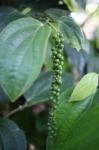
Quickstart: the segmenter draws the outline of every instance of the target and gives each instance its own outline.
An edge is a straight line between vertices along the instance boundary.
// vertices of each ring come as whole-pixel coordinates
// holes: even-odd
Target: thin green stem
[[[4,116],[4,118],[8,118],[13,115],[17,113],[18,112],[23,111],[26,107],[25,103],[24,105],[21,105],[19,106],[15,109],[11,111]]]
[[[58,30],[54,25],[49,22],[48,23],[57,33],[58,31]]]

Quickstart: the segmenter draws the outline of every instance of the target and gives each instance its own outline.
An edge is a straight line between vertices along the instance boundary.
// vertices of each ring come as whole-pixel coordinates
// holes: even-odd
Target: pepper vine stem
[[[23,111],[26,107],[27,109],[27,105],[25,103],[24,105],[20,105],[15,109],[11,111],[4,116],[4,118],[8,118],[13,115],[17,113],[18,112]]]
[[[49,21],[47,22],[49,26],[51,26],[56,32],[60,32],[56,29],[58,28],[54,28],[56,27],[51,23]]]

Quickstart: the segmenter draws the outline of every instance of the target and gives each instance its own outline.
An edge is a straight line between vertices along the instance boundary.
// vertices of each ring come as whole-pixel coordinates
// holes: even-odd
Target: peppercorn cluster
[[[49,116],[48,129],[50,137],[54,137],[56,134],[56,124],[54,116],[54,114],[56,110],[57,106],[59,103],[60,89],[62,82],[62,70],[63,62],[63,58],[62,54],[64,45],[64,39],[62,34],[58,32],[55,36],[53,36],[54,45],[51,49],[52,53],[53,67],[53,75],[51,87],[51,95],[50,99],[52,103],[52,105],[53,105],[50,113]]]

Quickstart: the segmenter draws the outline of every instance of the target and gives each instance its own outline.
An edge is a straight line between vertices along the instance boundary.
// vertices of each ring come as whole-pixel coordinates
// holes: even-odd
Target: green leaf
[[[3,104],[11,102],[10,101],[8,97],[4,92],[2,88],[0,86],[0,104]]]
[[[61,17],[62,18],[58,21],[59,23],[60,31],[62,32],[64,36],[65,42],[71,46],[72,47],[78,49],[76,50],[84,49],[85,45],[85,38],[83,33],[81,29],[80,28],[70,16],[65,16]]]
[[[45,13],[47,16],[54,20],[58,19],[56,20],[58,20],[63,16],[69,15],[69,12],[65,10],[56,8],[51,8],[47,10],[46,9]]]
[[[56,135],[55,137],[51,139],[49,136],[48,140],[48,144],[47,146],[49,147],[48,150],[67,150],[66,147],[66,142],[68,138],[68,136],[70,133],[75,123],[81,114],[83,113],[90,108],[92,104],[93,96],[91,96],[87,98],[83,101],[73,103],[69,103],[68,101],[72,92],[73,88],[71,88],[67,90],[61,95],[60,99],[59,104],[57,107],[57,108],[54,113],[54,116],[56,124],[57,132],[56,130]]]
[[[29,103],[29,106],[43,102],[48,101],[48,100],[50,96],[51,79],[51,73],[49,72],[42,72],[35,82],[34,83],[33,85],[24,95],[26,99],[27,103]]]
[[[89,58],[87,65],[87,70],[88,72],[92,72],[99,73],[99,57],[93,56]]]
[[[99,132],[98,134],[99,128],[99,105],[94,107],[91,110],[83,114],[79,119],[75,125],[72,129],[69,135],[68,136],[66,143],[65,141],[66,145],[66,149],[63,150],[75,150],[73,149],[80,150],[98,150],[99,144]]]
[[[80,101],[86,98],[91,95],[95,94],[96,90],[97,90],[98,82],[98,74],[94,73],[89,73],[87,74],[82,78],[73,91],[73,93],[71,95],[69,102],[78,101]]]
[[[65,51],[66,55],[68,55],[70,63],[71,64],[76,67],[81,75],[82,76],[83,75],[85,70],[85,66],[88,60],[88,56],[89,57],[87,52],[81,49],[79,52],[75,49],[70,47],[69,45],[65,44]]]
[[[44,25],[40,22],[30,17],[26,17],[26,18],[19,19],[10,23],[1,33],[0,36],[0,81],[1,85],[6,93],[10,98],[12,102],[13,102],[27,90],[33,83],[39,74],[44,61],[47,47],[48,41],[51,31],[50,27],[46,25]]]
[[[99,26],[96,30],[96,46],[98,50],[99,48]]]
[[[10,22],[20,18],[25,17],[17,11],[17,9],[10,7],[0,7],[0,33]]]
[[[49,9],[44,13],[46,13],[48,17],[55,21],[53,24],[55,27],[59,29],[60,27],[60,31],[63,33],[66,44],[69,44],[72,48],[76,48],[78,50],[82,49],[86,49],[87,48],[88,50],[88,45],[86,41],[85,36],[82,30],[81,29],[76,23],[70,15],[69,17],[69,13],[66,12],[66,11],[58,9]]]
[[[50,48],[48,48],[46,55],[45,61],[44,63],[45,67],[49,70],[47,71],[51,71],[53,67],[53,62],[51,57],[52,55]]]
[[[0,138],[1,140],[0,145],[1,143],[0,147],[3,147],[4,150],[26,150],[27,148],[27,144],[25,136],[22,130],[20,129],[19,128],[13,121],[6,119],[1,119],[0,122]]]
[[[93,101],[93,106],[99,105],[99,89],[98,87],[97,91],[94,96]]]
[[[42,72],[38,78],[34,83],[33,85],[24,95],[28,104],[28,106],[33,106],[31,105],[37,104],[39,103],[48,101],[50,97],[50,90],[52,78],[52,72]],[[69,73],[65,73],[62,75],[63,81],[61,88],[61,92],[62,92],[73,85],[74,84],[74,80],[72,75]]]
[[[10,15],[18,12],[18,10],[12,7],[3,6],[1,7],[0,8],[0,17],[3,16],[7,17],[5,16]]]
[[[89,50],[89,46],[87,42],[86,41],[85,35],[84,34],[80,27],[78,26],[74,20],[66,11],[58,9],[49,9],[44,13],[48,14],[46,15],[53,20],[52,24],[56,27],[54,28],[58,28],[58,31],[60,28],[60,30],[63,34],[64,35],[65,43],[72,47],[72,48],[76,48],[77,50],[84,49],[87,51]]]

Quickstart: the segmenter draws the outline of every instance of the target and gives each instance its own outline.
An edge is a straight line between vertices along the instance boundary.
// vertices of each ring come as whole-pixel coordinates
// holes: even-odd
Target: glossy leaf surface
[[[70,103],[68,101],[72,92],[73,89],[71,89],[66,91],[61,95],[59,105],[57,107],[56,111],[54,113],[54,119],[55,117],[57,131],[56,132],[56,137],[52,138],[49,137],[48,140],[48,148],[49,146],[48,150],[68,150],[67,148],[67,144],[68,136],[69,136],[72,129],[75,124],[79,118],[81,114],[82,114],[91,107],[93,98],[93,96],[91,96],[84,100],[80,102]]]
[[[85,113],[80,117],[78,121],[72,129],[69,135],[68,134],[68,138],[66,144],[67,145],[65,150],[75,150],[73,149],[80,150],[89,150],[87,149],[94,150],[98,150],[99,144],[99,136],[98,132],[99,128],[99,105],[94,107],[91,110]]]
[[[7,95],[9,96],[12,102],[14,101],[20,96],[30,87],[37,77],[43,64],[47,47],[48,41],[51,31],[50,27],[46,25],[44,25],[40,22],[30,17],[26,17],[26,18],[17,19],[17,20],[12,22],[5,28],[2,31],[0,35],[0,82]]]
[[[52,72],[42,72],[31,88],[25,93],[25,97],[27,102],[29,106],[40,103],[48,101],[50,97],[50,88],[52,80]],[[74,81],[73,76],[69,73],[64,73],[62,76],[63,83],[62,84],[61,88],[61,92],[65,91],[65,90],[73,85],[74,85]]]
[[[76,101],[80,101],[86,98],[91,95],[95,94],[96,90],[97,90],[98,82],[98,74],[94,73],[89,73],[87,74],[82,78],[74,89],[72,94],[71,95],[69,102],[70,101],[71,102]]]
[[[13,121],[6,119],[2,120],[0,122],[0,138],[1,142],[0,143],[1,143],[0,148],[3,147],[4,149],[5,150],[26,150],[27,146],[26,138],[22,130],[20,129],[19,128]]]
[[[25,16],[23,15],[22,14],[18,12],[18,10],[12,7],[0,7],[0,33],[10,22],[23,17]]]
[[[78,50],[83,49],[85,46],[85,38],[83,33],[81,29],[80,28],[70,16],[63,16],[59,21],[59,25],[60,29],[64,36],[65,42],[71,46],[72,47],[77,49]]]

